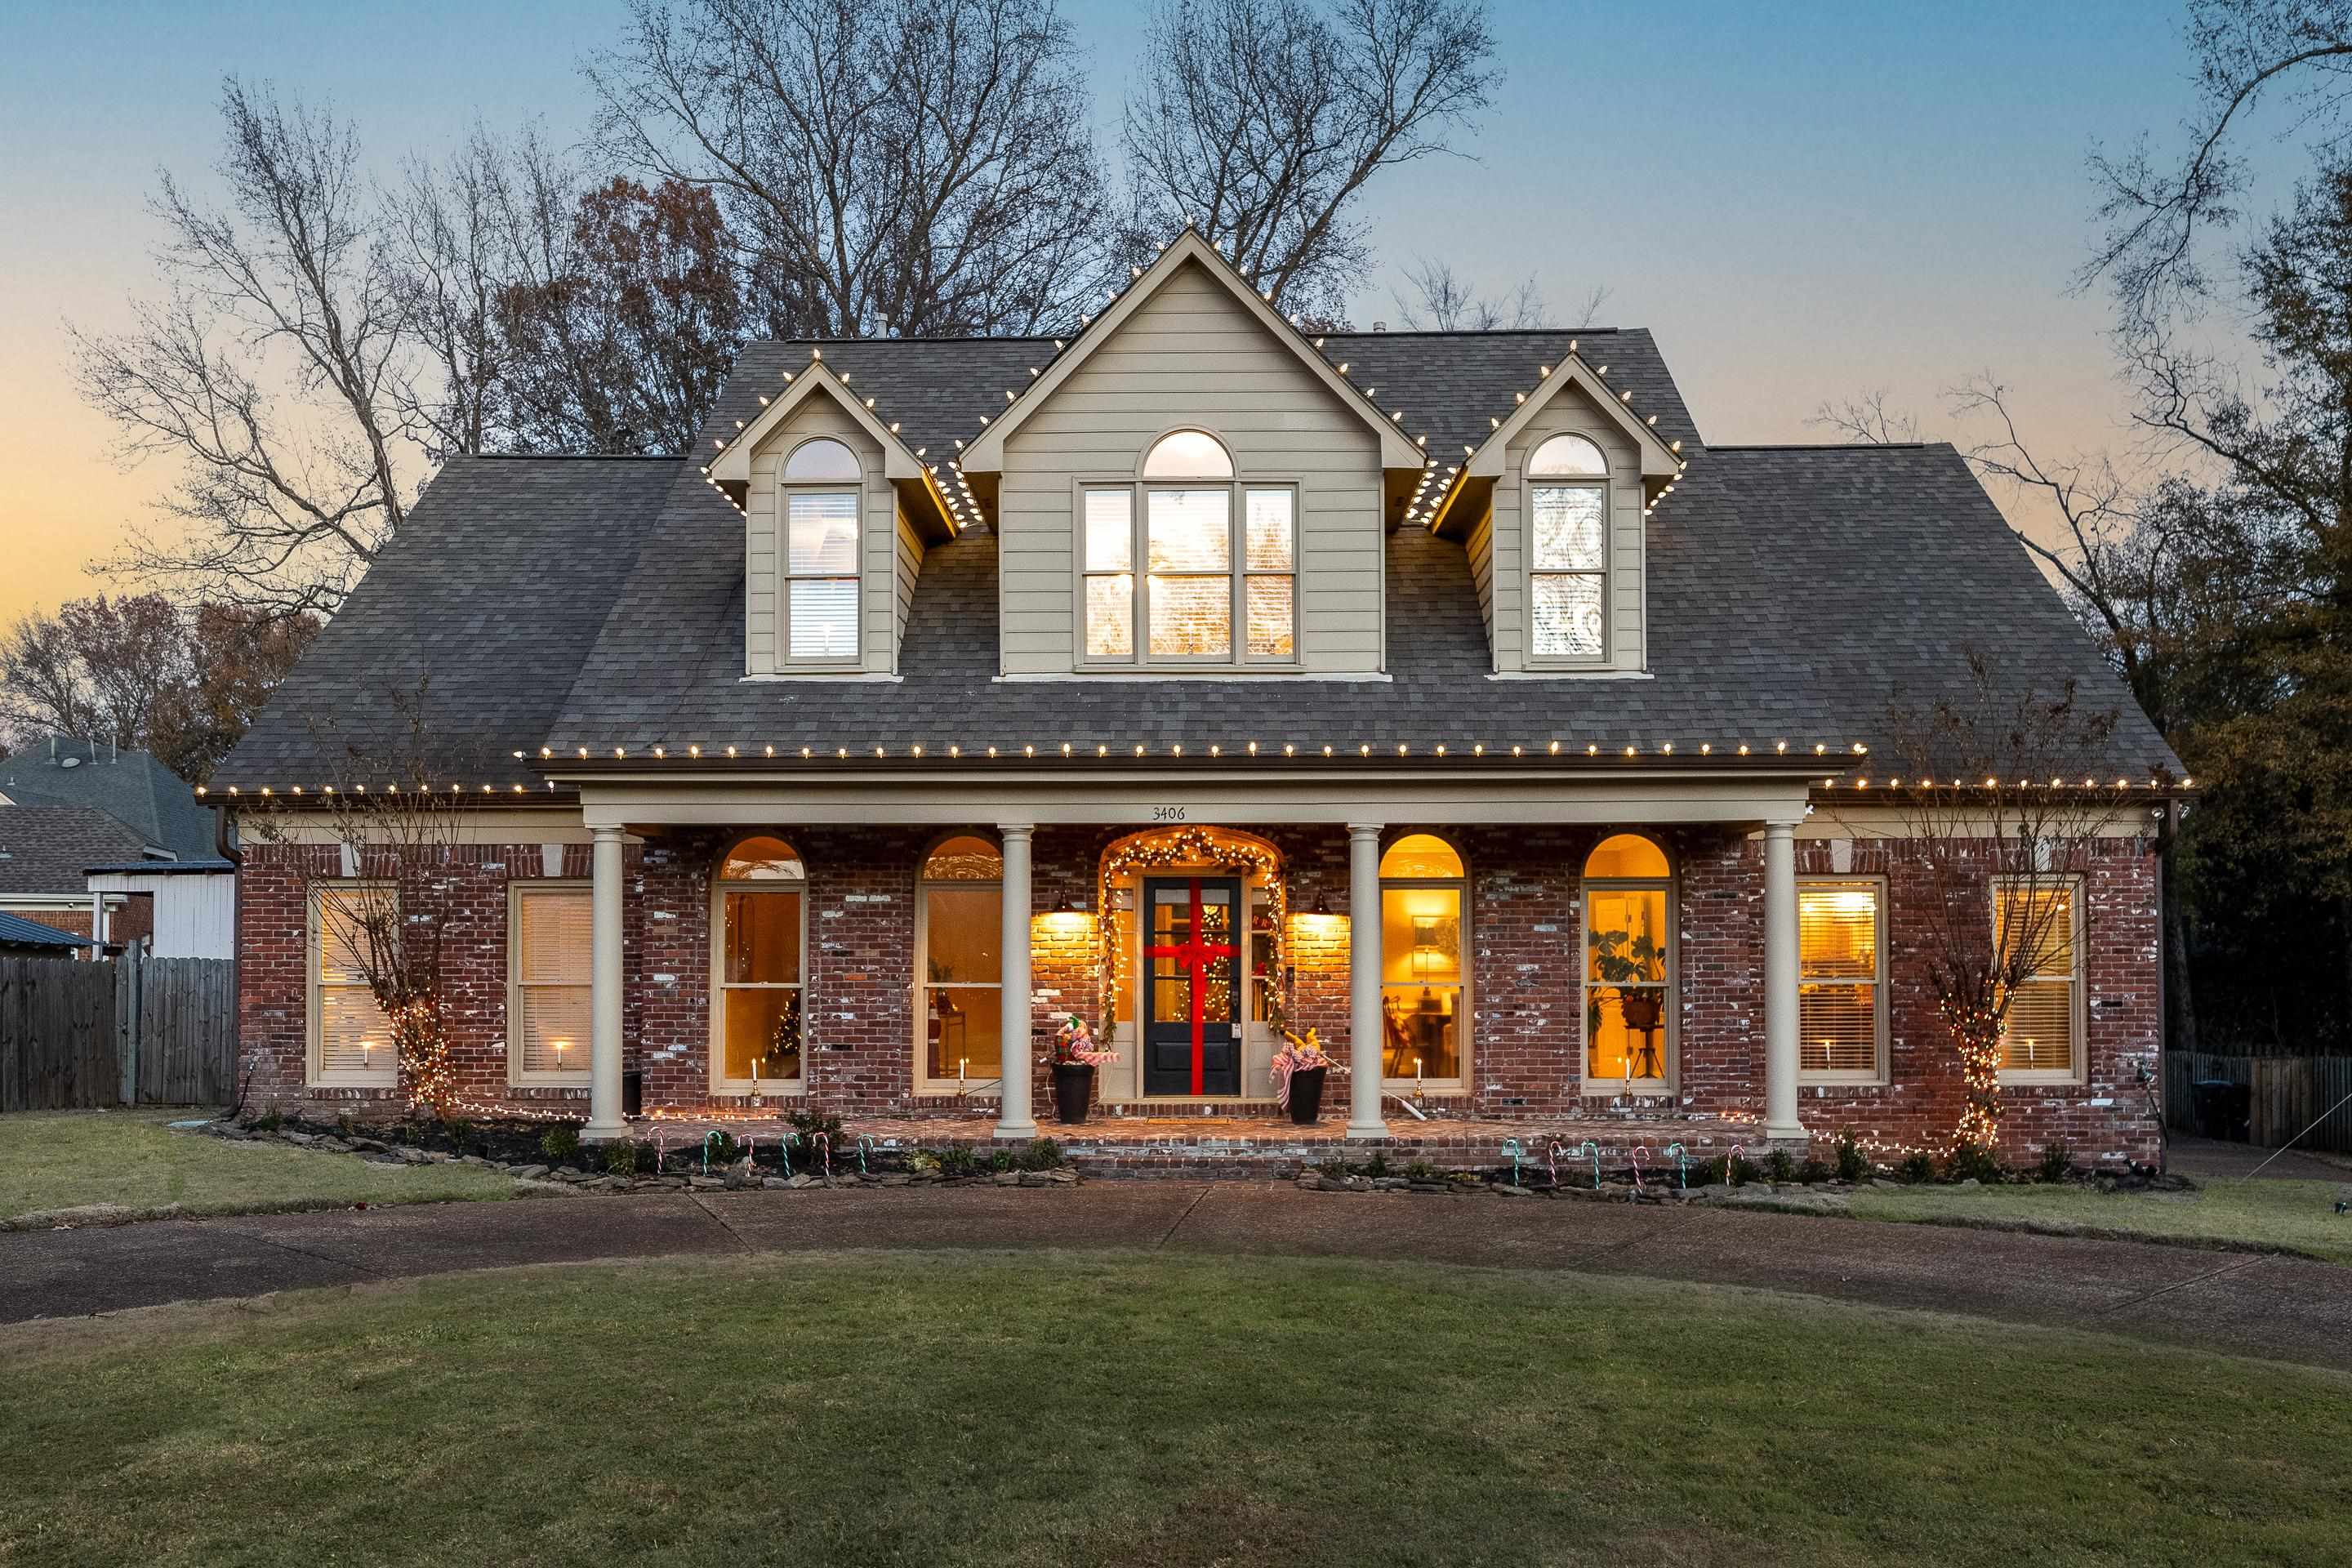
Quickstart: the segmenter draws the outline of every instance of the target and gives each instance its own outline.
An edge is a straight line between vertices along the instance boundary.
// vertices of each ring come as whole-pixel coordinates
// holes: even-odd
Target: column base
[[[1348,1140],[1362,1140],[1386,1138],[1391,1136],[1391,1131],[1384,1121],[1377,1121],[1367,1123],[1361,1123],[1351,1121],[1346,1128],[1345,1136]]]
[[[1804,1127],[1797,1123],[1775,1124],[1767,1122],[1763,1128],[1764,1137],[1772,1142],[1810,1142],[1811,1134]]]
[[[582,1127],[578,1135],[583,1142],[602,1143],[626,1138],[632,1135],[633,1130],[625,1121],[601,1122],[591,1120]]]
[[[992,1135],[995,1140],[1007,1142],[1017,1141],[1025,1142],[1035,1139],[1039,1134],[1038,1125],[1033,1121],[1023,1122],[1011,1122],[1000,1119],[995,1125]]]

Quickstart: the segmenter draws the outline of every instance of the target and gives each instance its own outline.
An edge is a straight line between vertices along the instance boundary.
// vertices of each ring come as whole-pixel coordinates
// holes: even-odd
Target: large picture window
[[[845,444],[828,437],[805,441],[791,453],[784,463],[780,493],[783,525],[784,595],[780,607],[784,660],[792,664],[847,664],[857,659],[860,521],[862,470],[856,457]]]
[[[716,942],[713,1088],[719,1092],[792,1091],[803,1088],[805,917],[805,870],[796,852],[779,838],[761,837],[744,840],[726,856],[714,887]]]
[[[394,1087],[398,1074],[396,1053],[387,1019],[366,978],[367,925],[370,909],[389,907],[394,896],[387,884],[332,883],[314,886],[310,900],[309,973],[310,1006],[310,1082],[315,1086]]]
[[[1636,834],[1618,834],[1604,840],[1590,854],[1584,868],[1583,894],[1586,960],[1584,979],[1585,1078],[1589,1088],[1605,1090],[1612,1085],[1633,1094],[1667,1093],[1672,1079],[1673,1025],[1672,881],[1666,856],[1655,843]]]
[[[1822,1082],[1874,1082],[1885,1079],[1884,929],[1883,888],[1875,879],[1801,880],[1798,891],[1800,946],[1800,1072],[1804,1080]]]
[[[1084,656],[1090,664],[1290,664],[1297,659],[1297,490],[1289,485],[1237,482],[1232,458],[1221,443],[1201,431],[1176,431],[1161,438],[1144,458],[1139,484],[1087,488],[1083,492],[1082,578]]]
[[[573,884],[549,886],[517,883],[510,894],[509,1028],[509,1076],[514,1084],[588,1082],[592,1000],[591,894],[588,887]]]
[[[1459,853],[1433,835],[1413,834],[1398,838],[1381,860],[1383,1075],[1390,1082],[1449,1087],[1465,1084],[1464,1057],[1466,883]]]
[[[1558,435],[1541,443],[1528,462],[1532,651],[1536,658],[1560,661],[1598,660],[1606,655],[1606,593],[1609,493],[1607,460],[1596,444],[1580,436]]]
[[[917,1016],[921,1077],[931,1089],[993,1088],[1002,1073],[1001,956],[1003,928],[1003,855],[994,842],[973,836],[957,836],[932,849],[921,869],[919,904]]]
[[[2008,998],[2000,1043],[2000,1071],[2005,1079],[2017,1082],[2067,1081],[2079,1077],[2083,1004],[2079,884],[2072,879],[2042,879],[2037,880],[1997,881],[1994,887],[1994,950],[2004,958],[2026,948],[2025,978]]]

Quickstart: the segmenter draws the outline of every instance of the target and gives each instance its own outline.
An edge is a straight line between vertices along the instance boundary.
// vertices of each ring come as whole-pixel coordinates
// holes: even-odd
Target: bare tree
[[[230,79],[223,88],[225,208],[206,206],[167,172],[152,208],[168,231],[157,258],[169,283],[168,298],[138,305],[136,327],[123,334],[75,333],[76,374],[84,397],[117,424],[126,463],[162,455],[181,464],[185,478],[163,508],[180,528],[138,535],[117,566],[135,579],[191,586],[209,595],[293,612],[331,608],[403,519],[424,432],[403,410],[396,388],[406,342],[402,301],[376,243],[373,199],[360,171],[358,142],[350,126]]]
[[[1914,414],[1891,407],[1889,389],[1882,387],[1838,402],[1824,401],[1806,422],[1811,426],[1831,429],[1853,445],[1903,445],[1921,440],[1919,422]]]
[[[1989,656],[1969,651],[1969,687],[1962,695],[1916,707],[1896,700],[1889,711],[1890,776],[1874,795],[1895,805],[1899,828],[1884,841],[1889,855],[1920,868],[1916,950],[1927,984],[1961,1064],[1967,1095],[1954,1132],[1956,1158],[1990,1162],[1999,1141],[2000,1083],[2005,1028],[2020,994],[2051,971],[2072,969],[2098,910],[2086,892],[2100,840],[2124,815],[2128,796],[2112,776],[2117,713],[2087,709],[2071,680],[2053,692],[2012,680]],[[1881,831],[1857,821],[1858,837]]]
[[[146,745],[163,709],[190,674],[186,632],[173,604],[158,594],[109,598],[102,595],[63,604],[54,615],[26,615],[0,641],[0,716],[23,742],[46,737],[79,737],[136,748]]]
[[[1563,325],[1552,320],[1534,276],[1528,276],[1505,296],[1483,297],[1444,259],[1425,258],[1402,269],[1412,295],[1391,289],[1402,322],[1408,330],[1482,331],[1539,329]],[[1597,286],[1587,297],[1571,329],[1589,328],[1611,291]]]
[[[1354,213],[1364,186],[1381,170],[1454,150],[1449,142],[1486,107],[1500,77],[1485,0],[1163,0],[1154,14],[1138,86],[1124,112],[1122,139],[1131,187],[1128,245],[1139,256],[1189,223],[1217,247],[1285,311],[1336,319],[1371,268],[1366,223]]]
[[[1104,282],[1109,219],[1088,126],[1088,98],[1073,33],[1052,0],[633,0],[631,37],[621,48],[595,56],[586,71],[602,101],[597,141],[623,165],[712,190],[743,248],[743,264],[770,331],[779,336],[961,335],[1026,332],[1073,320]]]
[[[2294,107],[2295,130],[2315,130],[2323,153],[2339,153],[2347,142],[2346,109],[2352,101],[2352,6],[2344,0],[2190,0],[2185,35],[2197,64],[2199,107],[2185,125],[2186,148],[2177,161],[2158,157],[2143,135],[2118,154],[2094,148],[2089,166],[2104,195],[2099,212],[2105,232],[2076,279],[2083,287],[2105,277],[2116,291],[2126,335],[2154,330],[2169,311],[2207,295],[2212,281],[2197,248],[2200,232],[2234,224],[2249,184],[2249,168],[2231,145],[2246,121],[2267,99],[2282,98]]]

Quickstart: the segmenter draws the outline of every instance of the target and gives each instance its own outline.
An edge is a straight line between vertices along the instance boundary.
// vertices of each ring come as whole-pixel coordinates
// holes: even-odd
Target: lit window
[[[2072,880],[2045,878],[2000,882],[1995,888],[1994,949],[2003,969],[2014,959],[2023,977],[2008,997],[2000,1043],[2000,1070],[2005,1074],[2067,1079],[2076,1075],[2081,995],[2078,887]]]
[[[381,941],[398,931],[397,895],[385,885],[345,883],[316,886],[312,893],[310,927],[311,1027],[310,1083],[324,1086],[392,1087],[397,1082],[398,1064],[389,1024],[368,982],[372,933]]]
[[[1872,880],[1810,881],[1801,882],[1798,894],[1800,942],[1800,1065],[1802,1075],[1824,1081],[1868,1081],[1883,1078],[1880,1052],[1884,984],[1881,889]]]
[[[585,888],[514,885],[511,900],[509,1014],[509,1070],[513,1082],[586,1081],[590,1066],[592,919],[590,891]]]
[[[1429,834],[1403,836],[1387,850],[1381,861],[1383,1077],[1393,1083],[1457,1084],[1465,1080],[1462,1058],[1465,886],[1460,856],[1444,841]]]
[[[790,455],[784,467],[782,498],[785,573],[783,642],[788,663],[844,663],[857,658],[860,468],[855,454],[842,442],[822,438],[804,442]]]
[[[1629,1093],[1662,1093],[1670,1077],[1672,997],[1670,951],[1672,883],[1666,857],[1654,843],[1637,835],[1621,834],[1606,838],[1586,859],[1583,886],[1586,960],[1584,980],[1585,1079],[1599,1087],[1612,1080]]]
[[[1534,653],[1538,658],[1598,659],[1605,651],[1605,589],[1609,500],[1606,461],[1597,446],[1582,437],[1562,435],[1544,441],[1529,460],[1530,600]]]
[[[803,1026],[805,878],[801,860],[788,846],[773,837],[753,837],[738,845],[722,864],[715,890],[719,921],[715,1088],[723,1091],[799,1087],[803,1077]]]
[[[1001,952],[1003,926],[1002,856],[995,844],[975,836],[959,836],[941,843],[927,858],[921,871],[918,1026],[921,1034],[922,1076],[935,1087],[993,1088],[1002,1071]]]
[[[1089,661],[1124,663],[1291,663],[1297,658],[1297,494],[1293,487],[1236,484],[1231,457],[1216,439],[1200,431],[1179,431],[1162,438],[1146,454],[1140,484],[1088,489],[1082,497],[1081,585],[1084,657]]]

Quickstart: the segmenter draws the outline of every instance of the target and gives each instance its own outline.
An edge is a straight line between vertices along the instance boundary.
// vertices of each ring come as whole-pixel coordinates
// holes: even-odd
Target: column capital
[[[619,840],[625,837],[625,829],[620,825],[596,825],[591,829],[594,840]]]
[[[1351,823],[1347,824],[1347,829],[1352,840],[1376,839],[1385,829],[1385,824]]]
[[[1034,825],[1028,823],[1002,823],[997,825],[997,830],[1002,838],[1029,839],[1034,836]]]
[[[1764,825],[1764,833],[1767,837],[1791,837],[1800,819],[1768,819]]]

